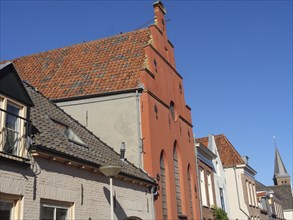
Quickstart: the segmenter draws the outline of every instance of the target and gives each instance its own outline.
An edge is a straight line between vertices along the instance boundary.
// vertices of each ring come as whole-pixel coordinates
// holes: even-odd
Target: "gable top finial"
[[[155,7],[159,7],[164,14],[166,14],[166,10],[163,4],[160,0],[159,0],[153,3],[153,5],[154,9]]]

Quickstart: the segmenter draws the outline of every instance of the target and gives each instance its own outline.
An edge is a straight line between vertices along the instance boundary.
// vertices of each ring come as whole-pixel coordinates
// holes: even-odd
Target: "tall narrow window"
[[[253,193],[252,186],[251,182],[249,182],[249,188],[250,194],[251,198],[250,196],[251,204],[253,206],[255,206],[253,197]]]
[[[191,172],[190,166],[189,164],[187,172],[188,176],[188,187],[189,197],[190,209],[190,213],[191,219],[194,219],[193,209],[192,196],[192,184],[191,179],[191,175],[190,171]]]
[[[249,183],[250,182],[246,181],[246,185],[248,200],[248,204],[251,205],[251,197],[250,192]]]
[[[174,102],[172,100],[170,103],[169,110],[171,114],[172,119],[176,121],[177,117],[176,119],[177,116]]]
[[[166,178],[165,169],[163,153],[162,152],[160,159],[160,178],[161,194],[162,204],[163,218],[164,220],[168,219],[167,212],[167,204],[166,187]]]
[[[176,142],[174,145],[173,159],[174,161],[174,171],[175,181],[176,197],[177,209],[178,215],[182,214],[182,211],[181,196],[180,181],[179,166],[178,160],[176,146]]]
[[[221,207],[225,212],[225,204],[224,197],[223,188],[219,188],[220,193]]]
[[[13,154],[14,155],[18,155],[19,151],[20,132],[20,121],[19,117],[20,112],[20,108],[10,103],[7,103],[7,110],[5,122],[6,133],[4,149],[3,149],[5,153]]]
[[[212,186],[212,180],[211,175],[208,171],[207,176],[208,189],[209,199],[209,204],[211,208],[214,204],[214,200]]]
[[[206,191],[205,182],[204,171],[201,167],[200,170],[200,186],[201,192],[202,204],[203,206],[207,206],[207,198]]]
[[[257,198],[256,193],[255,184],[252,185],[253,191],[253,195],[255,207],[258,207]]]

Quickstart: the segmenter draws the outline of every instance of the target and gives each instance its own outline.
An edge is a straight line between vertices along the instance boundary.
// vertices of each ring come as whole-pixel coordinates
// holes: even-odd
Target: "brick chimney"
[[[166,14],[166,9],[165,9],[163,4],[160,0],[153,3],[153,4],[155,16],[155,25],[162,31],[165,36],[166,33],[166,24],[164,15]]]

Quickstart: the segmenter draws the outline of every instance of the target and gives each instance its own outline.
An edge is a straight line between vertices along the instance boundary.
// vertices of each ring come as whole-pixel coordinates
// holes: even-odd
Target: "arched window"
[[[177,154],[176,143],[175,141],[174,146],[173,158],[174,162],[174,171],[175,181],[176,197],[177,209],[178,215],[182,214],[182,208],[181,197],[180,180],[179,166]]]
[[[188,165],[187,176],[188,174],[188,189],[189,199],[190,209],[190,213],[191,219],[194,219],[193,209],[192,194],[192,185],[191,176],[191,172],[190,165]]]
[[[169,108],[171,115],[172,119],[175,120],[176,120],[176,116],[175,105],[173,101],[171,101],[170,104]]]
[[[166,187],[166,179],[165,168],[163,152],[162,151],[160,158],[160,179],[161,195],[162,203],[163,219],[168,219],[167,212],[167,204]]]

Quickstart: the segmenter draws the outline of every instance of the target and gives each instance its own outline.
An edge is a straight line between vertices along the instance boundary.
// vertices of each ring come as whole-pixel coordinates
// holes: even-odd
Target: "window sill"
[[[2,158],[7,160],[14,161],[24,164],[28,165],[29,167],[30,163],[30,160],[26,158],[21,157],[9,154],[2,152],[0,152],[0,156],[1,160]]]

